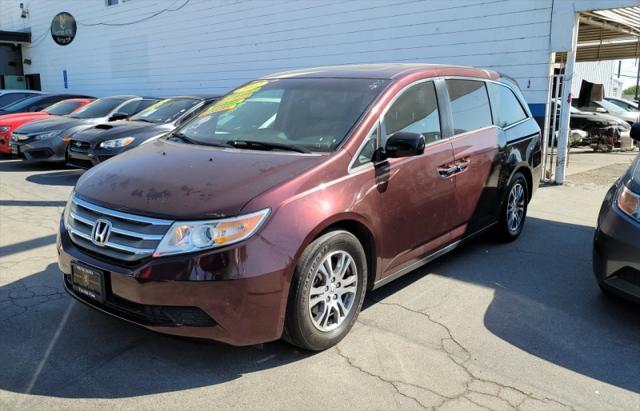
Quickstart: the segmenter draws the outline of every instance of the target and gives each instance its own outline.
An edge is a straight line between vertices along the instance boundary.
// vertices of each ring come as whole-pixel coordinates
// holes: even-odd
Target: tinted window
[[[458,134],[493,125],[488,96],[485,83],[481,81],[467,80],[446,80],[447,87],[451,103],[451,107],[453,120],[454,133]]]
[[[30,96],[30,95],[23,93],[7,93],[9,94],[0,95],[0,108],[2,108],[17,101],[25,98],[26,97]]]
[[[135,100],[127,103],[121,107],[117,109],[118,114],[119,113],[123,113],[128,115],[132,115],[140,111],[139,106],[140,108],[141,100]]]
[[[154,104],[140,112],[131,118],[131,120],[138,120],[156,123],[167,123],[173,121],[195,106],[201,100],[191,99],[166,99]]]
[[[277,144],[293,145],[316,152],[329,152],[336,149],[372,102],[389,81],[369,79],[317,78],[292,78],[254,81],[235,90],[209,106],[180,129],[181,133],[197,143],[206,144],[236,143],[240,141],[248,141]]]
[[[44,111],[52,115],[64,115],[69,114],[75,110],[80,104],[80,102],[74,101],[70,101],[62,101],[55,104],[49,106],[42,111]]]
[[[434,83],[430,81],[417,84],[404,91],[402,95],[391,105],[384,118],[387,136],[399,131],[418,133],[423,135],[427,143],[441,139],[439,114],[435,88]]]
[[[527,115],[519,101],[512,91],[508,87],[493,83],[488,83],[489,88],[492,98],[492,106],[496,124],[500,127],[505,127],[527,118]]]
[[[3,106],[3,110],[15,113],[28,111],[39,104],[48,101],[47,97],[41,96],[31,96],[33,97],[28,97],[17,101],[4,107]]]
[[[127,99],[117,98],[102,98],[95,101],[85,106],[71,115],[70,117],[77,118],[97,118],[106,116],[113,110],[118,106],[123,103]]]

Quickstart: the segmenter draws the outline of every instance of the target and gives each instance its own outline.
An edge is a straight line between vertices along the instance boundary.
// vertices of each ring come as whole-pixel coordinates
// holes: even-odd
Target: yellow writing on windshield
[[[231,110],[237,107],[267,84],[268,84],[268,80],[260,80],[234,90],[229,94],[216,102],[200,114],[199,117],[210,115],[217,112]]]

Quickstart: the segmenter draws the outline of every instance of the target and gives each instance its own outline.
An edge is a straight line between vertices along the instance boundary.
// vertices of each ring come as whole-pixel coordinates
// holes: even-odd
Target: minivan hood
[[[73,139],[93,143],[97,143],[112,139],[127,137],[138,137],[141,139],[145,139],[159,135],[171,131],[174,127],[172,123],[166,124],[159,124],[137,121],[116,121],[114,122],[100,124],[85,130],[74,135]]]
[[[325,156],[308,155],[278,152],[226,149],[172,142],[160,139],[123,153],[87,171],[79,180],[76,186],[76,194],[87,201],[112,209],[139,215],[180,220],[216,218],[241,214],[244,205],[260,194],[297,176],[324,160]]]

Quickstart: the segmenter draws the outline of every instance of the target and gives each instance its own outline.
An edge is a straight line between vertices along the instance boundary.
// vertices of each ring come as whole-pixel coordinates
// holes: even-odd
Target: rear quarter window
[[[454,134],[459,134],[479,129],[493,125],[490,103],[485,83],[484,81],[468,80],[448,79],[446,83],[449,96],[453,120]]]
[[[528,116],[517,97],[515,95],[512,90],[505,86],[494,83],[488,83],[489,91],[491,95],[491,99],[495,123],[498,126],[504,128],[523,120],[527,118]]]

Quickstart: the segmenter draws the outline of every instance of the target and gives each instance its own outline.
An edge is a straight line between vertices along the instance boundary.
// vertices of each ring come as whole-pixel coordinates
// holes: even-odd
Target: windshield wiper
[[[178,139],[183,142],[185,143],[192,144],[196,144],[194,140],[191,139],[182,133],[174,132],[169,135],[169,138],[173,138]]]
[[[227,147],[225,148],[234,147],[231,145],[226,143],[208,142],[193,139],[183,134],[178,132],[173,132],[175,133],[170,134],[169,138],[175,138],[189,144],[194,144],[207,146],[220,147]]]
[[[271,142],[250,140],[229,140],[226,144],[233,147],[238,148],[251,148],[268,150],[275,149],[298,152],[301,153],[312,153],[312,151],[304,147],[298,145],[282,143]]]

